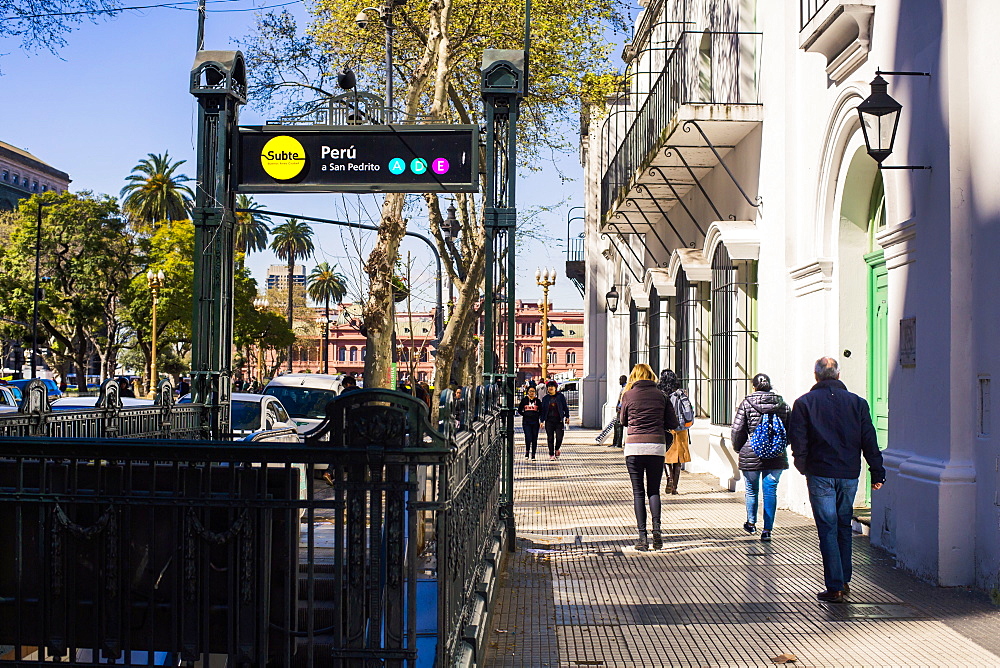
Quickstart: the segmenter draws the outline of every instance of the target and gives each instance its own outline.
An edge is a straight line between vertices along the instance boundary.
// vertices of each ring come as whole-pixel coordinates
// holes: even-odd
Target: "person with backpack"
[[[777,506],[777,487],[782,472],[790,467],[786,451],[788,443],[786,428],[790,410],[782,397],[773,391],[770,379],[766,374],[759,373],[751,380],[754,391],[743,399],[739,405],[733,420],[731,432],[732,446],[739,456],[739,468],[745,480],[745,499],[748,518],[742,528],[749,534],[755,534],[760,492],[763,491],[763,529],[760,535],[760,541],[770,542]]]
[[[656,386],[669,400],[676,416],[678,421],[678,427],[673,432],[673,441],[665,456],[664,468],[666,479],[666,494],[679,494],[679,479],[683,464],[691,461],[689,446],[690,442],[689,431],[694,422],[694,409],[687,394],[680,386],[680,382],[676,374],[672,370],[664,369]]]

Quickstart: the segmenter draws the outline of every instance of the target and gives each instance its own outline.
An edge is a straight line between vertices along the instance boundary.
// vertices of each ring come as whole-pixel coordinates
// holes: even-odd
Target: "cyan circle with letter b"
[[[390,161],[389,166],[389,170],[392,174],[397,175],[402,174],[406,169],[406,164],[404,160],[400,158],[395,158]]]
[[[416,158],[411,161],[410,166],[411,171],[415,174],[422,174],[426,172],[428,167],[426,160],[420,158]]]

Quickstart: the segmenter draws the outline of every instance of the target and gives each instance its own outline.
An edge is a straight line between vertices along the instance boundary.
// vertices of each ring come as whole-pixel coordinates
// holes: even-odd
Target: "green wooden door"
[[[880,450],[885,449],[888,443],[888,372],[889,368],[888,351],[888,275],[883,252],[879,250],[864,256],[869,267],[868,294],[868,323],[867,327],[868,353],[867,394]],[[863,465],[865,472],[865,502],[870,506],[870,478],[867,467]]]

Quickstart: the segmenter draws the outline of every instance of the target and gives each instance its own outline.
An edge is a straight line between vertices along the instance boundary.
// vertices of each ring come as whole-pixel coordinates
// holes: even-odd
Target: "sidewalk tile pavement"
[[[785,510],[778,513],[772,544],[765,543],[741,530],[745,518],[742,492],[729,493],[707,476],[682,473],[679,495],[663,496],[664,549],[645,553],[635,551],[631,491],[621,450],[594,444],[595,430],[570,429],[558,461],[524,459],[520,441],[515,446],[517,553],[509,554],[499,582],[484,665],[488,667],[663,666],[694,667],[775,666],[771,658],[792,653],[798,667],[927,666],[1000,666],[1000,612],[981,592],[932,587],[895,568],[892,556],[870,546],[867,537],[855,536],[855,571],[848,604],[820,603],[814,595],[822,589],[822,566],[812,520]]]

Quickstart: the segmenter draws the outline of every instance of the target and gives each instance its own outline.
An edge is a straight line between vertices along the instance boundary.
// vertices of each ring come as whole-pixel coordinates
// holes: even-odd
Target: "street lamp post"
[[[262,390],[263,384],[264,350],[263,339],[263,332],[261,339],[258,343],[257,377],[258,385],[258,391]],[[255,309],[262,312],[267,309],[270,304],[266,297],[256,297],[253,303]]]
[[[393,11],[395,6],[405,4],[406,0],[385,0],[376,7],[368,7],[359,12],[355,19],[356,23],[361,29],[365,29],[369,23],[367,12],[371,11],[375,12],[382,22],[385,30],[386,68],[387,72],[386,89],[386,124],[390,124],[394,121],[393,114],[394,97],[393,86],[393,34],[395,26],[393,22]]]
[[[547,383],[548,375],[548,288],[556,283],[556,272],[553,268],[544,270],[536,270],[535,275],[536,283],[543,288],[542,321],[542,360],[541,365],[542,381]]]
[[[165,273],[161,270],[154,272],[151,268],[147,273],[147,280],[152,296],[152,335],[151,358],[151,367],[149,387],[149,391],[150,395],[154,395],[156,390],[156,385],[158,380],[157,359],[157,308],[160,288],[164,285],[165,279]]]

